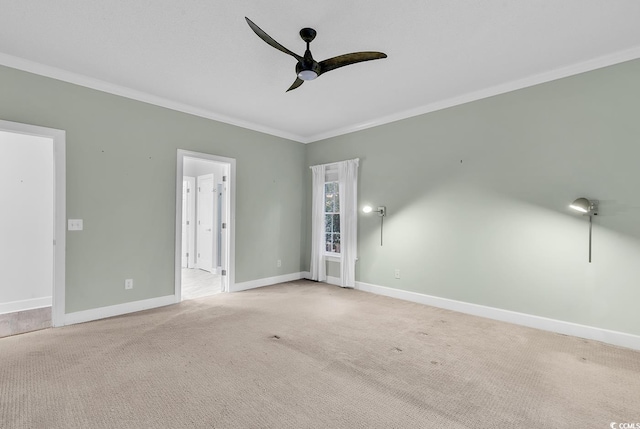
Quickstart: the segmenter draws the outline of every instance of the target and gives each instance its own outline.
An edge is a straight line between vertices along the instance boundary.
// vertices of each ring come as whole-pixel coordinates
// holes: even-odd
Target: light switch
[[[68,230],[71,231],[79,231],[83,230],[83,220],[81,219],[69,219],[68,222]]]

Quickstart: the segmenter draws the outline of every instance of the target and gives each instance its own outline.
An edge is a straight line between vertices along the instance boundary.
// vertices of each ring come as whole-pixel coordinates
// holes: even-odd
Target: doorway
[[[234,278],[233,272],[234,212],[234,190],[235,160],[207,154],[178,150],[177,174],[176,223],[176,301],[199,298],[227,291]]]
[[[0,199],[8,210],[0,211],[0,269],[2,280],[0,284],[0,336],[12,335],[64,324],[65,226],[65,131],[0,120]]]

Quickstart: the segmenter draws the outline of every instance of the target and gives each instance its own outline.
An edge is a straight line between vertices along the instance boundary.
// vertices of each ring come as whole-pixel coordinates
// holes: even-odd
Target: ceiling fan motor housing
[[[317,32],[311,28],[304,28],[300,30],[300,37],[306,42],[307,46],[303,59],[296,64],[296,73],[298,77],[303,80],[312,80],[319,76],[321,69],[319,63],[314,60],[310,51],[309,44],[315,39]]]
[[[304,79],[300,74],[301,72],[306,71],[311,71],[315,73],[316,77],[320,75],[320,66],[317,62],[312,59],[308,59],[306,54],[304,59],[296,64],[296,73],[301,79],[306,80],[311,80],[309,79]]]

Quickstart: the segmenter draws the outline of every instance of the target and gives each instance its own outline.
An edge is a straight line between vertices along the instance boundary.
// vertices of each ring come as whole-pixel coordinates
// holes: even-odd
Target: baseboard
[[[342,286],[341,280],[340,277],[327,276],[326,280],[325,282],[329,284],[338,286]],[[302,272],[301,274],[301,278],[310,279],[311,279],[311,273],[309,272]]]
[[[136,312],[173,304],[177,302],[174,295],[167,296],[132,302],[94,309],[65,314],[64,321],[64,325],[80,323]],[[231,292],[236,292],[300,279],[304,277],[304,273],[297,272],[285,275],[266,278],[241,283],[237,283],[231,288]]]
[[[8,302],[9,303],[0,303],[0,314],[3,314],[16,312],[23,311],[52,306],[52,296],[47,296],[49,297],[44,297],[25,300]]]
[[[329,284],[338,286],[342,286],[341,278],[339,277],[327,276],[326,282]]]
[[[166,296],[131,302],[72,313],[65,314],[64,319],[64,325],[76,324],[131,313],[169,305],[177,303],[174,294]]]
[[[297,280],[304,278],[307,273],[302,272],[294,273],[266,278],[259,279],[245,282],[237,283],[230,288],[230,292],[237,292],[272,285],[280,283],[292,281]]]
[[[640,336],[583,325],[491,307],[443,298],[381,286],[356,281],[356,289],[367,292],[441,308],[459,312],[543,330],[603,342],[636,350],[640,350]]]

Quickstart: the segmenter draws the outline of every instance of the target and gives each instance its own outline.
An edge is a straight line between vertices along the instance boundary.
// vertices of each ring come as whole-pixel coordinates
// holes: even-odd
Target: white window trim
[[[342,255],[338,253],[328,253],[328,252],[324,254],[324,258],[326,261],[333,262],[341,262],[342,260]]]

